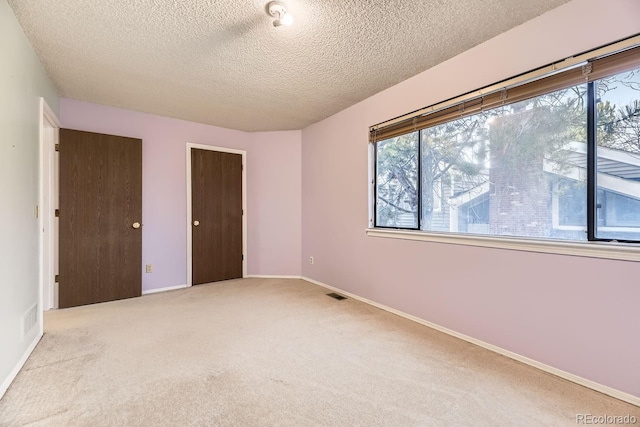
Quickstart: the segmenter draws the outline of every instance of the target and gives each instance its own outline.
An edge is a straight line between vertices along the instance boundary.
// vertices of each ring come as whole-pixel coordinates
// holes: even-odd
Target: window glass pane
[[[418,140],[419,136],[418,131],[382,141],[376,142],[376,226],[383,227],[412,228],[418,228]]]
[[[557,203],[557,207],[558,227],[579,227],[584,230],[587,221],[586,188],[586,182],[569,179],[559,179],[554,190],[554,203]]]
[[[422,130],[422,176],[422,219],[421,226],[422,230],[495,235],[580,240],[586,240],[586,85],[579,85]]]
[[[597,184],[598,190],[596,216],[596,237],[605,239],[640,240],[640,68],[627,72],[596,81],[597,89]]]

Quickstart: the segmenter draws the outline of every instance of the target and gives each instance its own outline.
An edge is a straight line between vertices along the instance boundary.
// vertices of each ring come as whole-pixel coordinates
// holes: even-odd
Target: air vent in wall
[[[26,337],[36,325],[38,321],[38,306],[39,305],[35,304],[24,314],[23,319],[23,337]]]

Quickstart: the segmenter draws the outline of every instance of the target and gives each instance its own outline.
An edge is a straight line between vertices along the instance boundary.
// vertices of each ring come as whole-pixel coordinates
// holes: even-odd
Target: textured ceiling
[[[301,129],[562,4],[568,0],[391,0],[381,1],[345,0],[291,0],[287,2],[295,21],[292,27],[274,27],[265,10],[266,1],[242,0],[8,0],[24,30],[57,87],[61,96],[246,131]]]

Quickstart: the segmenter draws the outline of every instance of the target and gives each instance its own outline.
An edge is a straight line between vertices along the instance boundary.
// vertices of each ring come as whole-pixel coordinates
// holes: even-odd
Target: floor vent
[[[344,296],[340,295],[336,293],[330,293],[326,295],[337,300],[341,300],[348,299]]]

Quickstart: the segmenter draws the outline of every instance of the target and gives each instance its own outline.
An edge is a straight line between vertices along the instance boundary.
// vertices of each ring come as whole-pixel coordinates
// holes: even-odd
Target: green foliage
[[[397,223],[399,215],[416,212],[416,207],[418,203],[417,185],[418,163],[418,134],[416,132],[378,142],[376,147],[377,191],[377,217],[378,225],[385,226],[392,226]]]
[[[598,104],[607,106],[607,111],[601,115],[598,115],[598,145],[625,151],[632,153],[640,153],[640,100],[634,100],[630,103],[617,108],[608,101]]]

